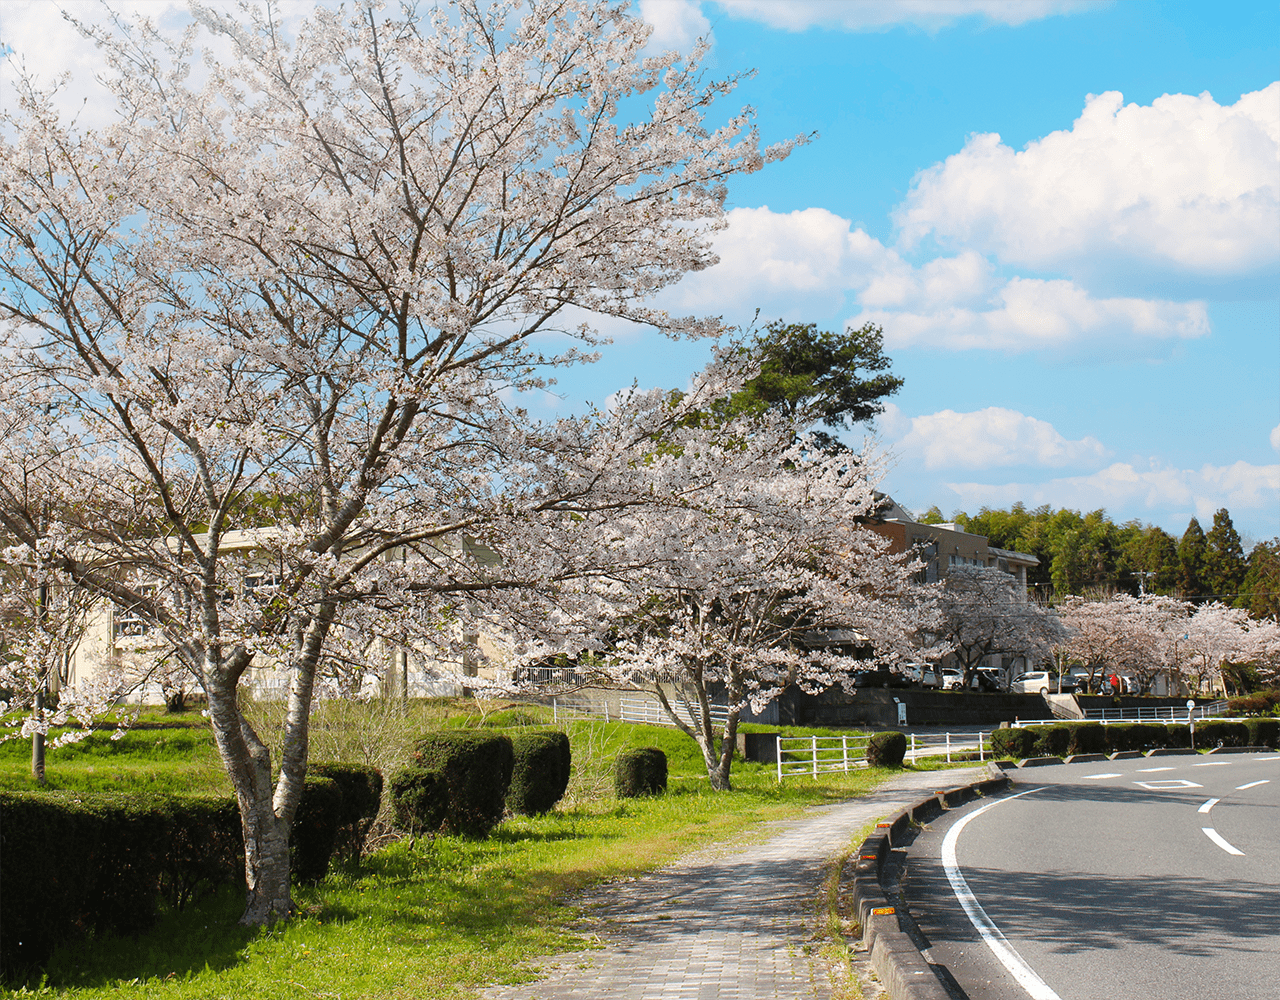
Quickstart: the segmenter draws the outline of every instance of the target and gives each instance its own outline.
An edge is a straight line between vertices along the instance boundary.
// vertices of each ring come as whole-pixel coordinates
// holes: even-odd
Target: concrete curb
[[[1085,763],[1103,761],[1109,759],[1105,753],[1082,753],[1067,756],[1064,760],[1065,764],[1078,763]]]
[[[864,841],[856,853],[853,881],[853,901],[863,936],[862,940],[871,957],[872,965],[892,1000],[950,1000],[951,995],[899,923],[897,908],[889,902],[880,883],[881,866],[895,842],[901,842],[913,823],[922,823],[938,816],[947,809],[1007,788],[1011,780],[995,767],[988,767],[988,779],[939,790],[877,823],[876,831]]]
[[[1044,756],[1040,757],[1028,758],[1019,761],[1018,767],[1022,768],[1033,767],[1060,765],[1064,763],[1062,758],[1055,756]]]
[[[1274,752],[1270,748],[1265,746],[1253,747],[1232,747],[1220,746],[1206,751],[1206,755],[1221,754],[1264,753]]]
[[[1198,755],[1197,751],[1188,747],[1186,748],[1158,748],[1147,751],[1145,756],[1150,757],[1192,755]]]

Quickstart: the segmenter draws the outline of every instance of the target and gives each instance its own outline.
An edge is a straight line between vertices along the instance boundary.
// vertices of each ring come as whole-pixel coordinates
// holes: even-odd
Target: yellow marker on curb
[[[886,907],[874,908],[870,911],[872,915],[889,915],[897,913],[895,907],[889,906],[891,907]]]

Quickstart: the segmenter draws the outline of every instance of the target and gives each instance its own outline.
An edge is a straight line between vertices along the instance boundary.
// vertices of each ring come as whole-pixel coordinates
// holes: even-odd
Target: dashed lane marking
[[[1228,766],[1236,762],[1233,761],[1214,761],[1212,762],[1204,762],[1190,765],[1196,767],[1213,766]]]
[[[1210,827],[1206,827],[1201,830],[1211,840],[1218,846],[1231,855],[1239,856],[1243,856],[1244,852],[1240,851],[1228,842],[1214,829]]]
[[[1221,800],[1218,798],[1210,798],[1199,807],[1198,813],[1206,814]]]
[[[1174,770],[1174,767],[1168,766],[1164,767],[1159,767],[1139,769],[1139,773],[1147,773],[1160,772]]]
[[[1164,779],[1150,782],[1145,782],[1139,781],[1134,783],[1141,787],[1151,790],[1161,791],[1168,790],[1181,790],[1191,788],[1203,788],[1200,784],[1183,779]]]
[[[1123,776],[1118,772],[1109,772],[1082,776],[1083,781],[1084,780],[1106,779]]]
[[[1245,790],[1269,783],[1269,778],[1260,780],[1241,785],[1236,787],[1236,790]]]

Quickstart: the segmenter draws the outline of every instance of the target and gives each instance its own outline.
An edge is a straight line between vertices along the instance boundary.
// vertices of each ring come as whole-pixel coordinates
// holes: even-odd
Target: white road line
[[[1136,781],[1135,784],[1146,789],[1156,791],[1179,790],[1205,787],[1197,783],[1184,779],[1163,779],[1150,782]]]
[[[1228,766],[1235,761],[1215,761],[1213,762],[1207,762],[1192,764],[1191,766],[1199,767],[1204,766]]]
[[[1204,827],[1201,831],[1218,846],[1231,855],[1239,856],[1243,856],[1243,852],[1234,847],[1228,842],[1214,829],[1210,827]]]
[[[1210,798],[1198,808],[1198,813],[1202,813],[1206,814],[1221,800],[1218,798]]]
[[[1258,761],[1280,761],[1280,754],[1276,753],[1270,753],[1272,754],[1259,755],[1252,757],[1253,760]]]
[[[1265,784],[1269,783],[1269,779],[1264,779],[1262,780],[1256,781],[1239,786],[1236,787],[1236,790],[1245,790]]]
[[[1147,773],[1160,772],[1174,770],[1174,767],[1168,766],[1164,767],[1159,767],[1139,769],[1139,773]]]
[[[1113,778],[1122,776],[1122,774],[1118,772],[1113,772],[1111,773],[1104,773],[1082,776],[1082,780],[1089,780]]]
[[[1062,1000],[1059,996],[1031,969],[992,921],[974,896],[959,869],[956,853],[956,845],[960,833],[968,823],[989,809],[1004,802],[1041,790],[1034,788],[987,804],[967,815],[951,828],[944,839],[941,855],[947,877],[959,902],[975,928],[1001,963],[1034,1000]]]

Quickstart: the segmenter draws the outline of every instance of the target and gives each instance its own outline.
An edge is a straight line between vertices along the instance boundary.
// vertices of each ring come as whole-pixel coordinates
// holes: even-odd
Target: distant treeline
[[[949,519],[934,505],[919,519],[922,523],[954,522],[965,531],[986,536],[990,545],[1036,555],[1041,564],[1028,573],[1028,582],[1045,598],[1120,592],[1164,594],[1190,600],[1212,599],[1247,610],[1259,617],[1280,613],[1280,537],[1257,543],[1247,555],[1227,509],[1218,509],[1207,533],[1194,517],[1179,540],[1159,527],[1134,521],[1116,525],[1102,509],[1086,513],[1044,505],[1030,510],[1019,502],[1007,511],[984,507],[973,517],[960,510]]]

